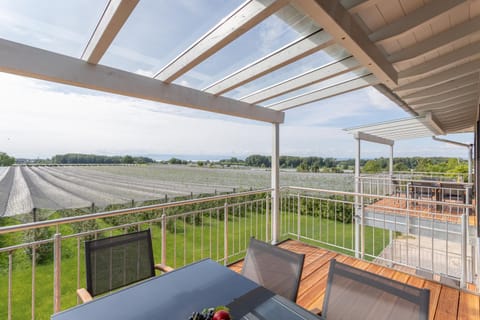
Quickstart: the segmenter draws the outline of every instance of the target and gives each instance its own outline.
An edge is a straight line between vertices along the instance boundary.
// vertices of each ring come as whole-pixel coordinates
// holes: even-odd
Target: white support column
[[[472,183],[473,181],[472,161],[473,155],[472,157],[473,149],[473,145],[470,144],[468,148],[469,149],[468,166],[468,183]]]
[[[355,195],[355,215],[354,219],[355,225],[355,257],[358,258],[360,257],[360,245],[361,241],[360,236],[361,231],[360,228],[360,219],[361,215],[360,202],[360,197]],[[357,145],[357,151],[355,161],[355,193],[359,193],[361,188],[360,187],[360,165],[361,143],[361,139],[358,137],[356,137]]]
[[[272,215],[271,213],[272,221],[272,244],[275,244],[279,242],[280,234],[280,195],[279,172],[279,123],[273,123],[273,141],[272,148],[271,171],[271,178],[272,198]]]
[[[393,145],[394,144],[390,145],[390,150],[389,169],[389,195],[392,195],[393,191],[393,165],[394,149]]]

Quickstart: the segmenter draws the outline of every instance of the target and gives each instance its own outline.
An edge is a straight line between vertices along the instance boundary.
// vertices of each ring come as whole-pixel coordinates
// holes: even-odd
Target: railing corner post
[[[54,293],[54,299],[53,303],[54,309],[54,313],[58,313],[61,309],[61,246],[62,238],[60,233],[56,233],[54,236]]]
[[[165,209],[163,209],[163,213],[161,217],[161,233],[162,231],[161,238],[161,264],[163,265],[167,265],[166,260],[166,255],[167,251],[166,247],[167,237],[166,231],[167,227],[167,217],[165,213]]]
[[[226,266],[228,263],[228,204],[226,201],[224,204],[224,265]]]
[[[297,240],[300,240],[301,230],[301,200],[300,193],[298,193],[297,196]]]

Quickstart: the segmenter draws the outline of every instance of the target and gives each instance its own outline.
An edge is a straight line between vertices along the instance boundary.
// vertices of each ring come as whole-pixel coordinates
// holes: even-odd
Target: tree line
[[[393,159],[393,171],[400,171],[435,172],[460,173],[466,173],[468,170],[468,162],[462,159],[443,157],[398,157]],[[286,168],[295,169],[299,172],[342,172],[345,170],[354,170],[355,159],[339,159],[328,157],[327,158],[310,156],[311,157],[285,156],[279,156],[279,164],[281,168]],[[267,168],[271,168],[271,156],[257,155],[249,155],[243,160],[235,158],[220,160],[219,164],[226,165],[241,165],[254,167]],[[389,158],[382,157],[374,159],[361,159],[360,164],[362,172],[369,173],[377,173],[384,172],[389,170]]]
[[[90,154],[84,154],[70,153],[68,154],[60,155],[56,155],[51,159],[51,163],[56,164],[141,164],[152,163],[156,162],[152,159],[147,157],[136,157],[128,155],[122,156],[110,156]]]

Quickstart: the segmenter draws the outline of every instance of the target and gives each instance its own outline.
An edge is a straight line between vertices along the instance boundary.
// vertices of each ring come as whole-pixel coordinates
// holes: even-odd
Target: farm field
[[[0,167],[0,216],[12,216],[31,212],[33,208],[54,210],[91,207],[93,203],[99,210],[113,204],[121,204],[185,196],[217,193],[266,188],[270,186],[270,171],[265,169],[235,168],[214,168],[156,164],[154,165],[126,166],[61,166],[57,167],[39,166]],[[353,178],[352,174],[299,173],[292,170],[282,170],[280,174],[280,182],[282,186],[298,186],[353,191]]]

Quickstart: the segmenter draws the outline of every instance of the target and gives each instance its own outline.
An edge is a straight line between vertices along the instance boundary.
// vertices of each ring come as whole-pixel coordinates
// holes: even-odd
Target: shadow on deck
[[[396,270],[374,264],[303,243],[295,240],[288,240],[280,244],[281,247],[299,253],[305,254],[305,262],[298,294],[297,303],[305,308],[310,309],[316,308],[321,309],[323,301],[330,259],[334,259],[371,272],[409,284],[414,286],[427,288],[431,291],[429,315],[430,313],[430,319],[440,320],[441,319],[480,319],[480,296],[463,290],[454,288],[432,281],[427,280]],[[230,268],[237,272],[241,271],[243,260],[231,265]]]

